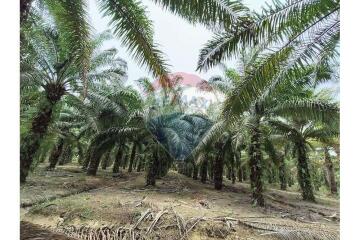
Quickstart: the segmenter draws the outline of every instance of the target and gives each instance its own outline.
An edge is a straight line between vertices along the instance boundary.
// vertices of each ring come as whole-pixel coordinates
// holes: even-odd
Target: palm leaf
[[[122,44],[125,45],[134,58],[141,66],[145,66],[157,77],[162,77],[167,75],[168,73],[167,65],[162,53],[154,42],[153,37],[153,28],[152,23],[147,16],[145,7],[138,0],[100,0],[101,10],[105,16],[109,16],[111,19],[110,24],[114,26],[114,33],[122,40]]]
[[[69,54],[71,54],[74,61],[81,69],[81,76],[84,86],[84,90],[83,95],[86,96],[87,92],[87,83],[88,79],[87,76],[90,65],[90,57],[91,53],[90,46],[90,28],[86,8],[86,4],[84,0],[63,0],[59,1],[45,0],[45,4],[46,4],[50,13],[54,18],[57,27],[60,33],[61,41],[63,45],[63,49],[67,49]]]
[[[196,0],[152,0],[157,4],[177,15],[187,20],[191,23],[199,23],[211,27],[216,27],[220,26],[222,27],[229,28],[235,23],[236,23],[243,12],[247,12],[248,10],[240,1],[234,0],[204,0],[200,1]]]

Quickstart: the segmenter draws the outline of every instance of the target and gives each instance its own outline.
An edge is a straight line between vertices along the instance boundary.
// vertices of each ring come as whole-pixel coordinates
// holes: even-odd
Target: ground
[[[80,239],[211,239],[241,239],[245,240],[272,239],[339,239],[339,201],[331,197],[317,197],[317,203],[310,203],[302,201],[298,192],[290,192],[273,189],[266,189],[266,208],[252,207],[248,183],[232,183],[225,179],[223,191],[216,191],[211,183],[205,184],[172,171],[165,177],[157,180],[157,187],[144,187],[144,173],[129,173],[125,172],[119,177],[113,178],[110,169],[106,171],[100,170],[97,177],[87,177],[78,166],[72,165],[58,167],[55,171],[49,172],[45,171],[45,166],[41,166],[29,178],[27,183],[21,187],[21,239],[36,239],[30,236],[44,228],[43,237],[48,233],[59,234],[48,238],[44,237],[38,239],[71,239],[64,236]]]

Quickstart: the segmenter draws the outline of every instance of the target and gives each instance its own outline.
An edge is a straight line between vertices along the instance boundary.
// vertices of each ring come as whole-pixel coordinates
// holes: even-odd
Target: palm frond
[[[284,101],[278,104],[273,110],[273,112],[281,116],[287,116],[287,117],[291,116],[296,118],[321,121],[328,122],[333,121],[339,119],[339,108],[337,104],[331,103],[324,101],[298,98],[294,98],[287,101]]]
[[[154,42],[153,37],[153,31],[152,22],[148,19],[145,8],[142,3],[136,0],[100,0],[101,10],[105,16],[109,16],[111,19],[110,23],[114,26],[114,33],[122,40],[122,44],[125,45],[134,58],[141,66],[145,66],[152,72],[154,76],[159,77],[167,76],[168,72],[168,66],[162,53]]]
[[[339,239],[339,234],[334,232],[330,232],[322,230],[314,230],[308,229],[304,230],[298,229],[290,230],[292,229],[280,229],[278,230],[261,234],[262,235],[273,236],[277,238],[277,239],[290,240],[335,240]]]
[[[152,0],[157,4],[177,15],[185,19],[191,23],[199,23],[213,28],[218,27],[230,28],[233,24],[237,22],[239,17],[245,12],[249,11],[240,1],[232,0],[204,0],[200,1],[194,0]]]
[[[66,0],[60,1],[44,0],[50,13],[54,18],[57,27],[60,33],[61,43],[64,47],[62,48],[68,50],[68,54],[72,56],[73,61],[81,68],[81,76],[84,86],[84,90],[83,95],[86,96],[87,92],[87,75],[89,70],[90,64],[91,49],[90,48],[90,40],[91,28],[89,24],[86,7],[87,7],[84,0]]]
[[[276,82],[276,78],[283,69],[282,69],[287,62],[289,54],[292,52],[292,49],[288,48],[282,51],[273,53],[268,56],[265,56],[263,60],[260,56],[260,63],[256,69],[252,72],[247,75],[241,82],[235,84],[234,88],[228,95],[224,102],[223,107],[223,114],[225,117],[229,117],[232,115],[239,115],[245,111],[249,109],[250,105],[255,102],[253,101],[264,93],[267,89],[269,87]]]
[[[217,122],[213,125],[211,127],[206,133],[203,137],[199,142],[197,146],[193,149],[192,153],[191,153],[193,157],[195,157],[199,155],[208,145],[213,143],[219,139],[225,131],[226,127],[226,123],[224,121],[220,121],[218,122]]]

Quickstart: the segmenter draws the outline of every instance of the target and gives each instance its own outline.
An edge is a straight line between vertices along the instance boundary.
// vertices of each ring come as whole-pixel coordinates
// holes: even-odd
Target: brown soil
[[[64,235],[63,234],[55,233],[42,227],[38,225],[27,222],[21,221],[20,224],[20,240],[46,240],[50,239],[55,240],[76,240],[73,238],[71,238]]]
[[[57,172],[63,177],[55,176],[43,177],[44,172],[40,171],[30,176],[28,184],[21,188],[21,203],[35,201],[31,193],[36,193],[39,199],[45,199],[53,196],[50,201],[43,201],[27,209],[22,210],[22,220],[38,224],[57,231],[65,233],[69,236],[77,237],[82,226],[86,226],[88,234],[102,233],[119,234],[137,239],[194,239],[275,239],[276,235],[309,234],[312,239],[338,239],[340,217],[338,200],[317,198],[317,203],[309,203],[301,201],[299,193],[268,189],[266,193],[266,200],[267,206],[264,208],[252,207],[248,184],[240,183],[233,184],[225,179],[223,191],[215,191],[211,183],[205,184],[171,171],[167,176],[157,181],[157,187],[145,187],[144,173],[124,173],[121,178],[112,178],[110,172],[100,171],[97,178],[88,177],[74,166],[61,166]],[[92,183],[93,189],[76,194],[74,193]]]

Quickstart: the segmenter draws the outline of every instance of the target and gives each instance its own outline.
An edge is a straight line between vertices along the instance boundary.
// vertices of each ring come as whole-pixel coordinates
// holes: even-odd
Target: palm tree
[[[293,150],[297,157],[297,161],[298,177],[300,187],[302,191],[302,196],[304,200],[311,201],[315,201],[310,175],[308,159],[308,150],[311,146],[310,140],[318,140],[326,138],[331,138],[337,135],[338,130],[336,128],[330,129],[324,126],[313,121],[308,121],[300,120],[295,118],[291,120],[270,120],[269,123],[273,127],[273,131],[280,134],[285,138],[291,141]]]
[[[129,113],[140,110],[142,105],[142,101],[139,95],[131,88],[120,88],[113,92],[101,91],[95,94],[89,94],[89,105],[81,106],[81,111],[90,117],[86,119],[92,139],[96,139],[98,134],[101,134],[105,131],[113,129],[111,128],[127,127],[126,123],[129,118]],[[88,150],[89,156],[88,154],[83,165],[89,175],[95,175],[102,155],[99,151],[98,157],[92,157],[92,151],[96,151],[90,143]],[[119,139],[116,141],[110,141],[107,146],[110,146],[106,149],[104,149],[104,153],[111,150],[115,143],[124,144],[124,140]],[[134,160],[136,144],[135,143],[131,156],[131,160]],[[129,137],[125,138],[129,140]],[[140,135],[135,137],[140,137]]]
[[[324,157],[326,172],[326,176],[324,177],[328,178],[329,185],[331,194],[337,194],[338,192],[337,185],[335,180],[335,176],[334,167],[331,157],[329,153],[329,148],[328,146],[324,146],[323,148],[324,152]]]
[[[295,81],[297,72],[305,69],[309,64],[321,67],[334,61],[338,63],[338,56],[337,52],[340,34],[340,21],[339,17],[340,5],[340,0],[300,0],[294,1],[288,0],[284,2],[274,0],[274,6],[266,6],[261,14],[251,15],[250,13],[230,29],[215,34],[214,38],[210,40],[200,52],[198,70],[206,70],[234,56],[240,55],[244,48],[258,48],[266,50],[265,54],[261,54],[256,58],[264,58],[244,80],[241,85],[237,85],[232,91],[233,98],[239,98],[239,112],[247,109],[253,101],[267,91],[269,87],[274,88],[291,76]],[[247,94],[237,94],[243,91]]]
[[[34,28],[27,32],[31,37],[28,42],[29,53],[21,62],[21,89],[31,88],[36,90],[41,89],[40,95],[40,100],[35,115],[26,116],[30,122],[30,130],[21,137],[20,160],[20,173],[21,183],[25,182],[30,167],[33,161],[33,158],[40,145],[41,141],[47,133],[47,129],[53,117],[53,111],[64,95],[74,93],[82,90],[83,86],[81,83],[81,70],[73,62],[74,56],[66,49],[62,48],[58,32],[49,25],[41,26]],[[93,54],[89,68],[88,76],[91,81],[122,79],[125,73],[126,64],[123,60],[118,58],[113,50],[104,52],[100,52],[96,49],[101,46],[102,41],[109,38],[108,33],[96,37],[91,43],[93,50]]]

